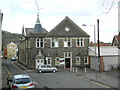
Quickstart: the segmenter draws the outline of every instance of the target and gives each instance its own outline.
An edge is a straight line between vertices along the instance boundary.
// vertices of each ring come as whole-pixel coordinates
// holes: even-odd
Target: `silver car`
[[[9,89],[14,90],[19,90],[23,89],[34,88],[34,85],[30,76],[26,74],[22,74],[20,75],[14,75],[12,79],[8,80],[9,88]]]
[[[53,67],[49,65],[39,65],[37,71],[39,72],[37,73],[48,72],[53,72],[53,73],[57,72],[57,68]]]

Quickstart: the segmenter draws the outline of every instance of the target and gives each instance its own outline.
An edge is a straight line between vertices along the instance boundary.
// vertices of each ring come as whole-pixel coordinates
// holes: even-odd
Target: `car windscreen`
[[[29,78],[21,78],[19,79],[15,79],[15,84],[23,84],[31,82],[31,79]]]

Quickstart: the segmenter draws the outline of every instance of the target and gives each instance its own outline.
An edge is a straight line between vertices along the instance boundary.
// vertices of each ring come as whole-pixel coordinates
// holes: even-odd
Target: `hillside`
[[[2,31],[2,46],[4,47],[12,41],[13,42],[16,44],[18,44],[22,35],[23,34],[11,33],[6,31]]]

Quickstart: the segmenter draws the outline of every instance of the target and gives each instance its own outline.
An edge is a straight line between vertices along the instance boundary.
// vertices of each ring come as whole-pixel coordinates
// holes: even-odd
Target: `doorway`
[[[65,68],[70,68],[70,58],[65,58]]]
[[[44,59],[36,59],[36,69],[37,69],[39,65],[44,65]]]

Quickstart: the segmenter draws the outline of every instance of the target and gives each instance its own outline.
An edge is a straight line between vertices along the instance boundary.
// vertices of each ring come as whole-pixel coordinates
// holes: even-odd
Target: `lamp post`
[[[94,28],[94,43],[97,43],[96,42],[96,36],[95,25],[92,25],[82,24],[82,26],[93,26]],[[94,49],[95,47],[95,61],[96,59],[96,44],[95,44]]]
[[[92,25],[82,24],[82,26],[93,26],[94,28],[94,43],[96,43],[96,35],[95,29],[95,25]],[[96,56],[96,44],[95,45],[95,58]]]
[[[82,26],[93,26],[94,28],[94,43],[96,43],[96,34],[95,29],[95,25],[92,25],[82,24]]]

